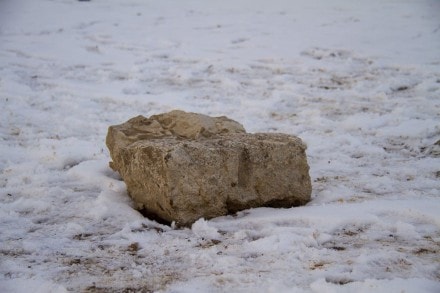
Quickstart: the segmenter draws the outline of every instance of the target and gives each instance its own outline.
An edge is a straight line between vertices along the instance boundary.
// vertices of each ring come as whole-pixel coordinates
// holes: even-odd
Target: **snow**
[[[440,2],[434,0],[402,1],[295,0],[186,1],[94,0],[83,2],[71,0],[2,0],[0,4],[0,222],[0,292],[96,292],[152,291],[163,292],[440,292],[440,142]],[[136,115],[152,115],[173,109],[181,109],[215,116],[226,115],[242,123],[249,132],[282,132],[300,136],[306,142],[313,188],[312,201],[306,206],[288,209],[260,208],[210,220],[200,219],[189,229],[175,229],[147,219],[134,210],[120,177],[108,167],[109,155],[104,142],[108,126],[121,123]]]

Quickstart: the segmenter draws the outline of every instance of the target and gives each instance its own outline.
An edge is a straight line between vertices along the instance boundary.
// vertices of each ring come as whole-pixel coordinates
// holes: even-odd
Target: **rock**
[[[170,223],[174,221],[178,226],[188,226],[201,217],[207,219],[232,213],[245,209],[265,206],[272,207],[290,207],[304,204],[310,200],[311,184],[305,151],[306,147],[298,137],[282,134],[267,133],[247,134],[241,124],[226,117],[211,117],[204,115],[179,111],[146,117],[140,116],[133,118],[122,124],[109,127],[106,141],[113,161],[109,165],[122,176],[127,186],[128,192],[135,202],[138,209],[142,209],[149,215]]]

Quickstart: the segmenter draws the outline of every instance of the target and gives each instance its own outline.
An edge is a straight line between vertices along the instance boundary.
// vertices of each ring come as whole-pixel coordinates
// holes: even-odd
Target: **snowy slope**
[[[435,0],[367,1],[271,0],[182,1],[98,0],[83,2],[72,0],[0,0],[0,292],[106,292],[440,292],[440,2]],[[266,208],[244,211],[232,216],[196,222],[191,229],[176,230],[145,219],[134,210],[119,176],[108,167],[109,155],[104,142],[108,126],[121,123],[138,114],[148,115],[178,109],[217,116],[224,115],[241,122],[249,132],[282,132],[300,136],[308,145],[307,152],[313,184],[313,199],[307,206],[283,210]]]

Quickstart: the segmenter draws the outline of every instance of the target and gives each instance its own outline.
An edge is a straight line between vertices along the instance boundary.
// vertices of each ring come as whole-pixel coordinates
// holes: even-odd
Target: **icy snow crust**
[[[440,146],[435,144],[440,138],[440,1],[408,1],[195,1],[93,0],[89,2],[16,0],[0,2],[0,292],[133,292],[440,292]],[[109,156],[104,141],[108,125],[121,123],[138,114],[148,116],[177,108],[215,116],[224,115],[241,122],[249,132],[282,132],[300,136],[308,145],[307,151],[313,183],[313,199],[307,206],[289,209],[261,208],[207,221],[201,219],[190,229],[176,230],[145,219],[133,209],[122,181],[108,166]]]

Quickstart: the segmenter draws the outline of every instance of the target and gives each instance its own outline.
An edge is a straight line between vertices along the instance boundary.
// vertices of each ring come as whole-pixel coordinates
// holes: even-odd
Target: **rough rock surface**
[[[208,219],[250,208],[265,206],[276,207],[290,207],[304,204],[310,200],[311,185],[305,151],[306,147],[298,137],[282,134],[265,133],[251,134],[246,133],[242,125],[226,117],[211,117],[204,115],[179,111],[167,113],[146,118],[142,116],[135,117],[122,124],[109,127],[106,141],[113,161],[109,164],[114,170],[118,171],[126,183],[128,191],[139,209],[143,209],[150,215],[181,226],[189,225],[201,217]]]

